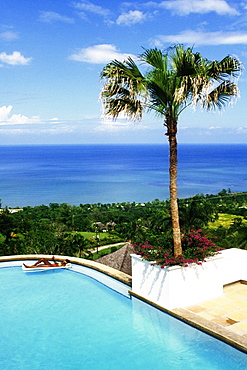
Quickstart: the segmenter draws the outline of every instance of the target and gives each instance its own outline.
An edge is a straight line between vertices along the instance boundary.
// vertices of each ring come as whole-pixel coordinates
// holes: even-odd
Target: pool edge
[[[120,271],[108,266],[102,264],[98,262],[93,261],[80,258],[68,256],[54,255],[54,256],[57,261],[62,261],[65,259],[69,259],[72,263],[90,268],[103,273],[127,285],[131,287],[132,283],[132,277],[123,272]],[[41,258],[52,259],[53,255],[39,254],[41,255],[23,255],[1,256],[0,258],[0,262],[16,261],[27,260],[37,260]]]
[[[178,308],[169,310],[156,304],[153,302],[148,300],[129,290],[130,295],[139,299],[147,303],[168,314],[184,322],[189,325],[194,327],[216,338],[247,354],[247,338],[240,336],[237,334],[232,332],[232,333],[216,324],[203,318],[198,316],[187,310],[182,308]]]

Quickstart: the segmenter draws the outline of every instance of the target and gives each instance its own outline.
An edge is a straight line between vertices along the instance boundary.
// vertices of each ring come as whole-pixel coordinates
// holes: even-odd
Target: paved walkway
[[[222,327],[234,333],[247,338],[247,285],[239,282],[237,282],[224,287],[224,295],[213,300],[204,302],[199,305],[188,307],[185,309],[205,319],[217,324]]]
[[[124,246],[125,244],[125,242],[121,242],[119,243],[111,244],[97,247],[90,249],[89,250],[94,253],[95,252],[105,249],[116,246],[120,246],[120,245]]]

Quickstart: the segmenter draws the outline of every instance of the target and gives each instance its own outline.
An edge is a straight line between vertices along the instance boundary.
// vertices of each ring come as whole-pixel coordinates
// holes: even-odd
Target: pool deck
[[[187,307],[184,309],[177,309],[171,310],[175,315],[179,315],[188,322],[220,338],[246,352],[247,352],[247,282],[237,282],[225,286],[223,296],[214,299],[209,301],[203,302],[198,305]]]
[[[226,328],[230,331],[243,336],[247,338],[247,285],[240,282],[234,283],[224,287],[224,296],[215,299],[211,301],[208,301],[196,306],[188,307],[188,310],[195,313],[204,318],[220,325],[221,326]]]

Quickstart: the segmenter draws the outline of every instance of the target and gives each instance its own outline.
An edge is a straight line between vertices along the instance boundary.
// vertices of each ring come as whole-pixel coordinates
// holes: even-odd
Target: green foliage
[[[9,212],[7,208],[0,213],[0,233],[4,236],[5,236],[6,241],[9,241],[11,238],[11,234],[14,228],[13,218],[12,218],[10,213]]]
[[[134,253],[138,254],[145,260],[151,261],[153,265],[160,265],[161,268],[168,267],[176,265],[181,265],[187,267],[192,263],[200,264],[206,260],[206,258],[214,256],[219,250],[215,243],[214,243],[209,239],[205,236],[202,235],[202,230],[192,230],[183,236],[182,241],[182,247],[183,253],[176,257],[173,256],[172,249],[172,242],[166,241],[165,245],[160,245],[152,246],[149,242],[134,244],[133,249]]]
[[[208,237],[203,235],[201,229],[196,231],[192,230],[188,233],[184,234],[183,239],[182,237],[183,254],[186,260],[192,259],[203,262],[206,258],[213,256],[219,251],[219,249]]]
[[[197,195],[191,199],[185,200],[179,200],[180,221],[181,229],[187,232],[191,229],[198,229],[203,227],[207,225],[211,221],[217,220],[218,216],[217,208],[206,198],[202,195]]]
[[[217,245],[221,248],[226,248],[224,249],[232,248],[236,248],[247,249],[247,223],[243,222],[242,218],[236,217],[237,218],[233,218],[233,220],[229,227],[220,226],[217,228],[212,229],[212,228],[207,229],[208,236],[209,235],[217,237]]]
[[[93,253],[91,258],[89,259],[97,260],[99,258],[112,253],[123,247],[124,244],[121,244],[121,245],[109,247],[110,248],[105,248]]]
[[[220,213],[218,214],[218,218],[213,221],[208,223],[208,227],[213,229],[217,229],[218,227],[222,227],[229,228],[236,218],[240,220],[245,223],[247,223],[247,219],[246,221],[243,216],[237,216],[232,214]]]
[[[0,213],[0,255],[41,253],[48,254],[61,254],[79,256],[86,258],[91,258],[89,250],[104,245],[112,244],[127,240],[138,243],[148,240],[151,245],[166,247],[172,238],[171,229],[171,222],[169,206],[169,201],[161,201],[157,199],[141,204],[128,202],[108,204],[82,204],[78,206],[73,206],[62,204],[52,203],[48,206],[26,207],[12,214],[7,208]],[[184,233],[192,229],[202,229],[212,239],[217,236],[217,246],[223,248],[235,247],[247,249],[246,231],[247,219],[247,193],[238,193],[234,194],[227,191],[223,191],[215,195],[198,195],[194,197],[179,200],[180,221]],[[95,223],[101,223],[107,228],[107,224],[111,225],[107,233],[98,228],[96,237]]]
[[[171,121],[175,122],[182,111],[189,106],[195,106],[199,104],[206,110],[220,109],[224,107],[230,102],[232,98],[238,96],[238,89],[235,82],[241,71],[241,64],[236,58],[228,56],[219,61],[211,61],[205,58],[199,53],[194,53],[192,48],[185,49],[183,45],[179,44],[162,51],[156,48],[147,49],[136,59],[139,63],[146,66],[146,73],[142,71],[131,57],[127,58],[123,62],[114,60],[107,64],[103,69],[101,73],[101,77],[104,81],[101,96],[105,110],[105,116],[111,116],[114,120],[123,112],[129,118],[133,120],[139,120],[142,118],[144,111],[152,111],[159,116],[165,119],[165,124],[168,130],[168,135],[171,128]]]

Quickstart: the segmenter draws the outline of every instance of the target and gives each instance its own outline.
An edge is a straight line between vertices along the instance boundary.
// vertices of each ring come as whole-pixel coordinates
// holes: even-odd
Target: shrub
[[[184,234],[182,240],[182,244],[183,254],[176,257],[173,256],[173,252],[171,248],[171,241],[168,245],[154,247],[147,242],[142,243],[134,244],[133,249],[134,253],[139,255],[145,260],[152,261],[152,265],[160,265],[162,268],[177,265],[188,267],[187,266],[192,263],[201,264],[205,262],[206,258],[213,256],[218,253],[220,249],[210,240],[205,236],[201,234],[202,230],[191,230],[191,232]]]

